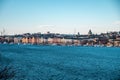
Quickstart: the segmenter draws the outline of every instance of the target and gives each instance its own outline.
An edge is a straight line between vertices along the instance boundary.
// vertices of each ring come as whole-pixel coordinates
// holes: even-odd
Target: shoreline
[[[69,44],[37,44],[25,43],[0,43],[0,44],[7,45],[7,44],[10,45],[34,45],[47,46],[70,46],[83,47],[115,47],[119,48],[120,46],[112,46],[100,45],[81,45]]]

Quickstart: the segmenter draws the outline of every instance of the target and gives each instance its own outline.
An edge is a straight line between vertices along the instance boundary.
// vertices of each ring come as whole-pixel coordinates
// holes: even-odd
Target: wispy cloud
[[[46,28],[51,27],[55,27],[55,25],[39,25],[36,27],[41,28],[45,28],[48,27]]]
[[[116,21],[112,23],[114,24],[112,25],[120,25],[120,21]]]
[[[51,31],[54,32],[55,32],[55,30],[56,26],[54,25],[39,25],[35,27],[37,28],[36,29],[40,30],[40,32],[45,33],[48,31],[50,31],[51,33]]]

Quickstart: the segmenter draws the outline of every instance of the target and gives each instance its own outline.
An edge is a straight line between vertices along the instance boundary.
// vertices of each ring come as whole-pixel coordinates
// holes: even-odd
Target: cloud
[[[36,27],[40,28],[51,27],[55,27],[55,25],[39,25]]]
[[[40,25],[36,26],[35,32],[36,30],[36,28],[39,32],[46,33],[47,31],[54,32],[56,31],[56,26],[54,25]]]
[[[116,21],[112,24],[116,25],[120,25],[120,21]]]

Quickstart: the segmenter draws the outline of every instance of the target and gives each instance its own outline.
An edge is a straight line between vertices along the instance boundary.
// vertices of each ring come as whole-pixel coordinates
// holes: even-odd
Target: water
[[[92,47],[64,46],[52,46],[34,45],[24,45],[4,44],[0,44],[0,51],[1,55],[0,64],[3,65],[11,65],[16,68],[18,72],[16,75],[15,80],[116,80],[120,79],[120,48],[112,47],[108,48],[106,47]]]

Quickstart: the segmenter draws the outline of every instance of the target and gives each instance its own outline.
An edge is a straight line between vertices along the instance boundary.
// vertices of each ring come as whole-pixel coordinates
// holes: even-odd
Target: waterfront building
[[[3,42],[10,43],[22,43],[20,42],[24,43],[37,44],[51,44],[66,45],[85,45],[92,46],[97,45],[112,46],[120,46],[120,34],[118,32],[102,33],[98,35],[96,34],[92,34],[92,32],[93,31],[89,30],[88,35],[80,35],[78,32],[78,35],[62,34],[60,34],[56,33],[58,34],[48,32],[47,34],[36,33],[32,34],[28,33],[21,35],[12,35],[4,36],[0,36],[0,43],[5,43]]]
[[[39,37],[39,43],[42,44],[45,42],[43,37]]]
[[[38,38],[33,36],[31,39],[31,42],[30,43],[34,44],[38,44]]]
[[[5,42],[9,43],[13,43],[14,41],[14,40],[13,36],[6,36],[5,39],[6,41]]]
[[[79,45],[80,44],[80,40],[76,39],[73,39],[73,44],[75,45]]]
[[[69,38],[66,38],[65,40],[65,44],[70,45],[72,44],[73,40]]]
[[[23,37],[22,39],[22,43],[28,43],[28,38],[27,37]]]
[[[61,38],[59,37],[54,37],[53,39],[53,43],[58,44],[62,43],[61,42]]]
[[[48,44],[53,44],[53,38],[49,37],[48,40]]]
[[[21,43],[22,41],[22,37],[14,37],[14,43]]]

